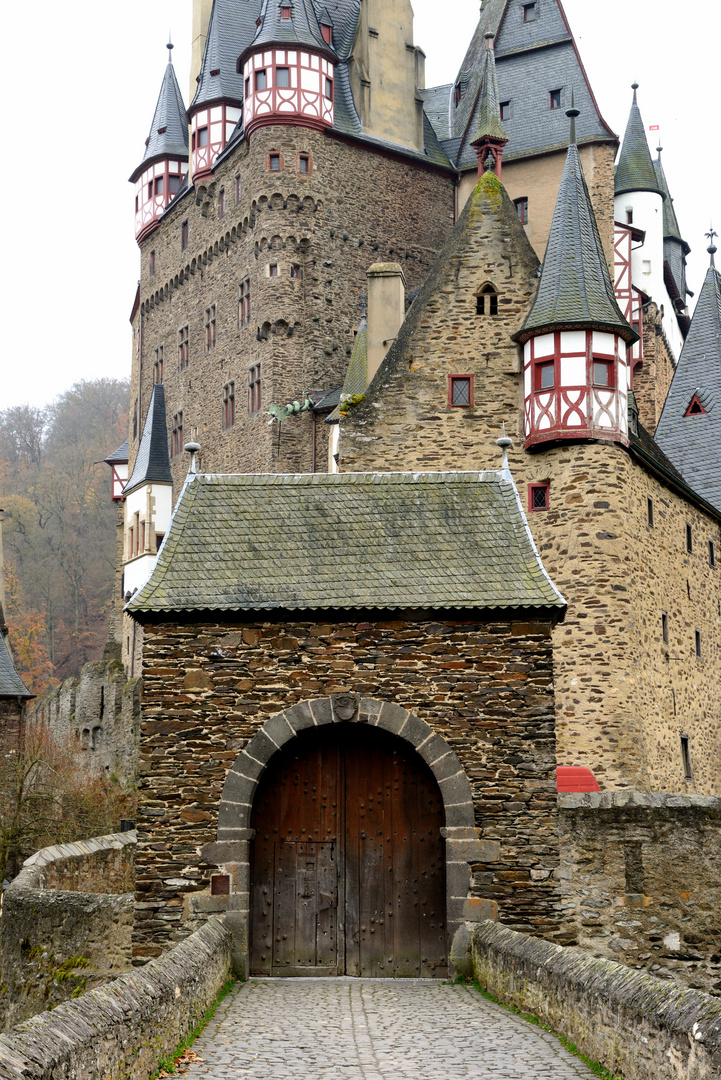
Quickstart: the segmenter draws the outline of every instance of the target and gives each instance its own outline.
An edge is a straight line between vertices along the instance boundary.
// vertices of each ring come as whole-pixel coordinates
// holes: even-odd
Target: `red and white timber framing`
[[[632,259],[633,227],[615,222],[614,243],[615,294],[620,308],[626,319],[639,336],[639,341],[628,348],[628,359],[631,376],[630,388],[633,388],[633,373],[643,362],[643,310],[644,294],[632,284]]]
[[[246,135],[257,126],[281,121],[324,129],[334,123],[334,64],[326,58],[309,51],[273,48],[249,56],[243,66],[245,84],[244,123]]]
[[[629,384],[629,369],[626,343],[617,334],[586,329],[548,332],[531,339],[524,344],[524,418],[526,447],[551,441],[589,438],[620,442],[628,446],[628,420],[627,403]]]
[[[144,239],[157,225],[158,221],[173,197],[177,194],[188,169],[188,162],[175,159],[161,161],[148,165],[135,181],[135,235],[138,242]]]
[[[224,150],[241,116],[241,108],[221,103],[198,109],[191,117],[191,150],[192,172],[194,181],[210,174],[220,153]]]

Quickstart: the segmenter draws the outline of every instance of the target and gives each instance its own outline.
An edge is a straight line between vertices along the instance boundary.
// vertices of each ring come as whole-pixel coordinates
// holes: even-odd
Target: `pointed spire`
[[[718,250],[714,242],[718,235],[711,224],[710,231],[705,235],[709,242],[707,250],[710,256],[710,267],[715,269],[715,255]]]
[[[239,5],[236,0],[213,0],[202,63],[197,81],[198,87],[189,110],[194,111],[200,106],[219,101],[239,106],[243,103],[243,72],[238,70],[238,58],[252,33],[249,17],[254,5]],[[239,7],[249,10],[239,11]]]
[[[657,148],[657,157],[653,164],[658,186],[665,197],[663,217],[664,229],[664,239],[673,239],[685,244],[681,235],[680,231],[661,158],[662,148],[659,144]]]
[[[188,130],[185,106],[172,62],[172,50],[174,46],[169,42],[166,47],[169,51],[168,61],[161,86],[149,135],[146,141],[146,147],[142,162],[131,178],[133,181],[148,163],[163,158],[188,159]]]
[[[637,102],[638,83],[633,83],[633,101],[619,158],[615,172],[615,194],[642,191],[655,192],[664,196],[659,184],[646,137],[645,126]]]
[[[137,488],[150,483],[172,484],[172,477],[169,459],[164,386],[158,383],[154,385],[139,446],[132,473],[123,493],[127,495]]]
[[[338,422],[345,403],[352,399],[365,394],[368,388],[368,329],[367,318],[364,312],[360,321],[355,338],[347,371],[341,392],[339,405],[329,414],[326,423]]]
[[[564,328],[596,328],[615,332],[628,342],[637,341],[637,336],[625,320],[617,304],[593,209],[583,173],[577,145],[571,140],[561,182],[535,303],[517,339],[524,342],[536,331]],[[567,113],[571,121],[571,139],[575,138],[575,121],[578,111],[573,104]]]
[[[305,45],[337,59],[332,46],[324,39],[320,23],[312,0],[263,0],[258,28],[251,45],[252,50],[262,46],[274,44],[290,44]]]
[[[500,107],[494,51],[493,47],[494,35],[488,31],[485,35],[485,48],[483,53],[481,81],[479,100],[478,128],[472,143],[478,156],[479,174],[488,169],[487,160],[490,155],[493,160],[493,168],[500,179],[501,173],[501,156],[508,139],[501,122]]]

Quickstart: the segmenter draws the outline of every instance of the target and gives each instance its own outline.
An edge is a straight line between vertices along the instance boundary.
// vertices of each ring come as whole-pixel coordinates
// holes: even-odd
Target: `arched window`
[[[477,301],[477,314],[496,316],[498,313],[498,295],[496,290],[492,284],[486,283],[482,288],[476,299]]]

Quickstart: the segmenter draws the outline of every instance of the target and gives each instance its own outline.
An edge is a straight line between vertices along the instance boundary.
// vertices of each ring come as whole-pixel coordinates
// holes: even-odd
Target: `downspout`
[[[312,473],[316,474],[316,435],[317,419],[315,410],[313,410],[312,417]]]

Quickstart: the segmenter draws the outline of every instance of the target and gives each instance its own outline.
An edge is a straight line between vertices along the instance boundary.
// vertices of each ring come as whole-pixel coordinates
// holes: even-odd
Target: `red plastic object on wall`
[[[591,770],[587,767],[573,766],[557,766],[557,792],[564,793],[597,792],[601,790],[598,783]]]

